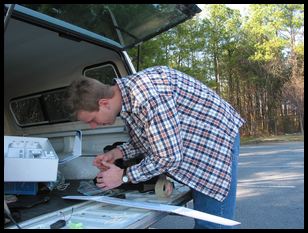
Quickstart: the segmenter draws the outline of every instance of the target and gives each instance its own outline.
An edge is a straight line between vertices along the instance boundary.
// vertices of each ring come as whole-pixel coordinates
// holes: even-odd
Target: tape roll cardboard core
[[[171,195],[173,191],[173,183],[167,179],[165,175],[160,175],[160,176],[155,185],[155,193],[158,197],[165,198],[171,196]]]

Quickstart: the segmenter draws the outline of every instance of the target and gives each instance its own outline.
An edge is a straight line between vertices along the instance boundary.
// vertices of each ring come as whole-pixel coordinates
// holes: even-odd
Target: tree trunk
[[[219,64],[218,59],[216,55],[214,55],[214,69],[215,75],[216,87],[216,91],[219,96],[220,93],[220,83],[219,68]]]
[[[304,115],[303,114],[299,114],[299,120],[300,124],[301,134],[304,135],[304,124],[303,126],[304,122]]]

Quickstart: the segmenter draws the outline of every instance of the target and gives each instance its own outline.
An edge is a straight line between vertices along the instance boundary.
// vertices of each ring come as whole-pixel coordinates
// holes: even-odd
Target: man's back
[[[157,173],[165,170],[176,179],[199,191],[211,196],[221,201],[228,192],[231,179],[231,150],[234,139],[244,121],[230,104],[222,99],[213,91],[197,80],[179,71],[165,67],[157,66],[146,69],[138,73],[124,78],[117,81],[122,92],[123,102],[122,115],[133,132],[131,136],[136,143],[143,146],[149,160],[144,162],[143,166],[153,167],[153,172],[157,168]],[[137,178],[138,170],[137,165],[135,173]]]

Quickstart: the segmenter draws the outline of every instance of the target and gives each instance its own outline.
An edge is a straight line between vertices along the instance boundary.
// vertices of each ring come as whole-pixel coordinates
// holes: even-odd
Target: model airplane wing
[[[137,208],[153,210],[173,213],[185,216],[199,219],[223,225],[232,226],[240,224],[240,222],[209,214],[204,212],[198,211],[184,207],[164,204],[146,202],[136,201],[105,196],[64,196],[63,199],[68,199],[85,200],[101,202],[111,204]]]

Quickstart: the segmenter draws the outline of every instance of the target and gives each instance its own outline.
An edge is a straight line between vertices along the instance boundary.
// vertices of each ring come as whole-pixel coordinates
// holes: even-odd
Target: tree
[[[288,44],[288,40],[283,36],[286,26],[284,22],[286,18],[286,14],[283,14],[282,7],[287,7],[287,5],[281,6],[282,5],[266,4],[260,5],[256,4],[251,6],[251,14],[245,26],[247,35],[249,33],[249,39],[253,41],[254,47],[254,53],[249,59],[260,66],[262,71],[258,74],[259,76],[263,75],[265,77],[263,86],[265,97],[261,103],[265,104],[266,113],[264,116],[264,120],[270,133],[278,134],[278,130],[279,116],[280,118],[279,110],[281,107],[282,96],[284,85],[290,78],[289,68],[287,64],[288,57],[285,52],[289,49]]]
[[[287,41],[288,46],[286,51],[289,51],[287,63],[291,71],[290,80],[284,85],[283,94],[283,98],[285,105],[285,110],[288,106],[294,109],[295,114],[298,118],[300,126],[301,133],[304,134],[304,68],[304,45],[303,40],[304,14],[304,5],[300,4],[282,4],[277,6],[281,15],[280,21],[282,28],[280,32],[281,36]],[[283,115],[287,118],[289,116],[286,110],[286,114]],[[289,119],[285,120],[286,125],[288,124],[288,120]]]
[[[246,121],[241,130],[242,134],[259,136],[266,134],[291,133],[301,130],[303,134],[304,117],[304,4],[250,4],[249,14],[242,18],[239,11],[231,9],[222,4],[209,4],[202,10],[206,12],[206,17],[202,19],[197,16],[140,45],[141,49],[140,69],[158,65],[166,65],[184,72],[194,77],[207,85],[223,97],[235,107]],[[107,32],[114,40],[119,40],[116,30],[106,26],[106,19],[110,21],[109,14],[103,4],[89,4],[88,8],[75,3],[73,8],[69,7],[70,4],[29,4],[34,9],[40,9],[53,16],[69,21],[76,13],[80,15],[76,22],[81,26],[90,30],[95,30],[103,35]],[[118,5],[108,4],[109,9],[117,8],[119,23],[128,27],[132,22],[121,21],[121,11],[128,7],[130,8],[129,14],[140,13],[138,4]],[[137,47],[127,50],[135,65],[137,56]]]

